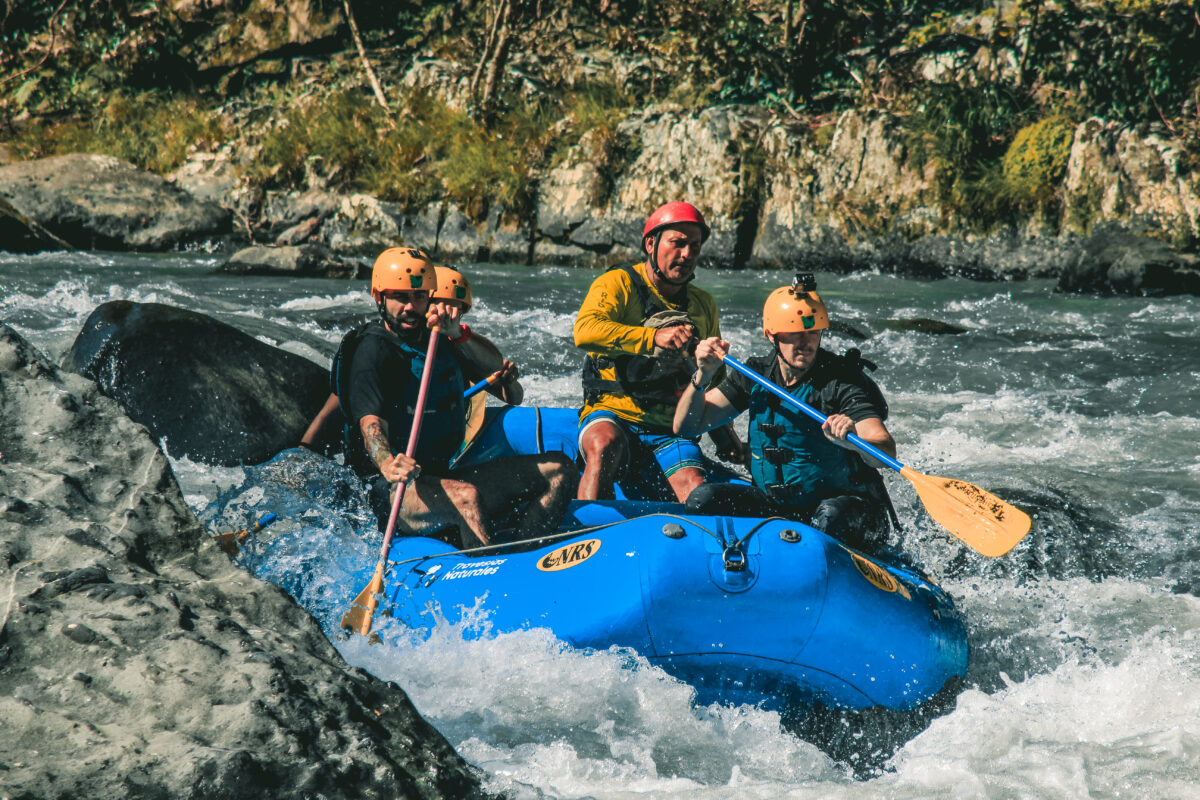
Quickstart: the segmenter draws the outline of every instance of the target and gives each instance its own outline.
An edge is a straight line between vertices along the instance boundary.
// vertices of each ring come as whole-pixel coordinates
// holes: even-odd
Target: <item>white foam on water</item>
[[[520,382],[525,390],[524,405],[534,405],[546,407],[563,407],[578,408],[582,398],[579,378],[575,374],[550,377],[537,374],[527,374],[522,372]]]
[[[440,622],[428,640],[418,642],[407,632],[384,627],[379,631],[388,644],[369,646],[359,637],[338,644],[346,659],[404,687],[420,711],[470,760],[491,773],[489,788],[502,792],[531,786],[553,797],[723,797],[731,783],[767,783],[777,788],[812,781],[849,782],[848,773],[813,746],[781,730],[778,714],[749,707],[693,706],[694,691],[627,649],[582,652],[565,645],[541,628],[487,638],[463,639],[487,631],[486,619],[476,615],[460,626]]]
[[[1058,797],[1193,797],[1200,768],[1200,652],[1194,612],[1186,633],[1166,625],[1133,638],[1117,661],[1085,663],[1069,662],[991,695],[971,690],[960,696],[955,710],[910,742],[892,761],[897,773],[878,780],[882,794],[895,797],[950,796]]]
[[[221,467],[195,461],[186,456],[180,457],[170,456],[169,443],[165,438],[160,440],[160,447],[168,457],[177,482],[185,493],[185,500],[192,509],[199,509],[216,500],[218,495],[243,482],[246,473],[241,466]]]
[[[367,308],[367,304],[364,298],[366,294],[361,287],[336,295],[312,295],[286,301],[276,306],[282,311],[308,311],[323,310],[331,308],[341,308],[356,309],[360,307]]]
[[[478,301],[472,308],[465,320],[471,326],[478,324],[480,331],[497,342],[507,338],[526,338],[531,330],[570,341],[573,336],[573,328],[575,320],[575,312],[563,313],[544,308],[533,308],[516,311],[504,311],[494,310],[482,301]]]

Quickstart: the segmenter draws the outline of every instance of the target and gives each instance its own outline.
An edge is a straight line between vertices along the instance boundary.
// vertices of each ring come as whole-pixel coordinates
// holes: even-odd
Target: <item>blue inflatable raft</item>
[[[574,503],[561,535],[474,553],[448,553],[445,543],[427,538],[401,538],[393,544],[381,612],[414,629],[432,629],[440,616],[457,623],[467,608],[486,610],[493,633],[545,626],[569,644],[582,648],[628,647],[697,688],[699,702],[751,703],[774,709],[815,704],[838,708],[911,710],[938,693],[949,682],[965,675],[969,655],[963,623],[947,594],[917,573],[873,560],[804,525],[788,520],[681,515],[682,505],[618,500]],[[370,580],[371,565],[363,565],[362,586]]]

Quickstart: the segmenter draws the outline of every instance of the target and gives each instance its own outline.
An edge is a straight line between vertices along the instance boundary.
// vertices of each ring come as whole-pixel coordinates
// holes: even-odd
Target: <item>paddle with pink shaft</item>
[[[375,574],[368,586],[355,598],[350,609],[345,613],[341,621],[341,627],[356,631],[363,635],[369,634],[373,615],[378,604],[378,598],[384,588],[384,573],[398,515],[408,482],[402,481],[398,484],[392,505]],[[431,333],[415,406],[412,426],[406,450],[407,457],[411,459],[416,451],[430,382],[440,336],[436,327]]]

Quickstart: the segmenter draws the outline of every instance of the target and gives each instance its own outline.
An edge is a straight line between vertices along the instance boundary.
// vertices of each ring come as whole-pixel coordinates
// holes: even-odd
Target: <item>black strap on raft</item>
[[[629,354],[614,356],[588,354],[585,358],[582,379],[585,405],[593,403],[603,394],[625,394],[639,403],[657,403],[674,404],[689,376],[668,360],[646,355]],[[658,313],[687,310],[689,296],[686,288],[677,309],[670,308],[660,301],[643,278],[629,265],[619,265],[612,268],[626,273],[643,309],[643,323]],[[601,370],[614,369],[615,379],[601,377]]]

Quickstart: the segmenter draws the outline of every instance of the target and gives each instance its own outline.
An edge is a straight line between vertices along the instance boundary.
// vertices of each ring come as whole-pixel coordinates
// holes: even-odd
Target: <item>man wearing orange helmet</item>
[[[580,417],[579,447],[586,464],[579,484],[579,499],[612,498],[614,481],[629,464],[646,479],[661,481],[663,476],[681,503],[705,479],[704,463],[697,441],[675,435],[670,428],[675,403],[692,372],[685,353],[695,340],[720,335],[716,304],[711,295],[691,284],[702,246],[711,232],[699,210],[687,202],[669,202],[653,212],[645,223],[642,239],[645,263],[613,268],[593,281],[574,324],[574,344],[587,351],[583,375],[584,402]]]
[[[504,358],[500,350],[490,339],[471,329],[464,322],[461,327],[471,333],[466,341],[455,346],[455,356],[475,374],[486,376],[499,372],[500,376],[497,382],[485,390],[507,404],[520,405],[523,400],[523,388],[518,381],[519,371],[515,363]],[[443,302],[449,307],[458,309],[460,318],[473,308],[473,295],[469,282],[459,270],[436,264],[437,288],[432,295],[432,302]],[[475,395],[482,404],[483,395]]]
[[[768,296],[763,313],[763,334],[774,345],[771,356],[747,359],[748,367],[829,417],[822,427],[740,373],[732,372],[714,389],[702,391],[719,369],[730,345],[716,336],[700,342],[696,348],[697,377],[687,386],[676,408],[673,430],[682,435],[697,435],[748,410],[752,487],[706,486],[693,495],[688,504],[711,511],[809,516],[811,525],[855,547],[869,549],[881,543],[892,508],[877,469],[882,465],[856,449],[846,438],[850,432],[895,457],[896,445],[884,424],[889,409],[876,383],[863,372],[862,366],[875,367],[859,358],[856,349],[841,358],[820,347],[823,331],[829,328],[829,318],[811,275],[798,275],[792,285],[778,288]]]
[[[518,537],[535,536],[555,528],[575,490],[575,466],[560,453],[508,457],[466,468],[454,468],[453,461],[463,442],[465,430],[464,388],[469,377],[452,347],[439,348],[433,364],[425,364],[429,335],[445,336],[451,345],[465,345],[474,335],[458,321],[462,309],[431,300],[438,290],[437,273],[425,253],[411,248],[390,248],[377,258],[372,273],[372,291],[381,319],[362,328],[352,353],[346,354],[334,368],[344,385],[338,393],[352,430],[358,434],[348,445],[348,461],[369,480],[372,505],[382,522],[390,510],[389,489],[400,480],[408,483],[399,520],[408,533],[438,535],[456,547],[491,543],[494,522],[523,507],[515,521]],[[435,369],[425,400],[425,414],[413,458],[404,454],[423,371]]]
[[[488,338],[470,329],[462,322],[461,327],[472,334],[463,342],[453,346],[455,354],[471,374],[488,376],[499,372],[498,380],[487,388],[486,392],[511,405],[520,405],[523,399],[523,388],[518,381],[519,371],[515,363],[504,358],[500,350]],[[458,310],[460,317],[470,311],[473,305],[473,294],[469,283],[463,273],[449,267],[434,265],[438,286],[431,296],[431,302],[440,302]],[[327,428],[345,423],[335,385],[322,408],[310,423],[300,440],[300,446],[318,452],[328,444]],[[486,402],[483,393],[472,396],[468,417],[468,431],[479,428],[479,422],[471,423],[482,412]]]

